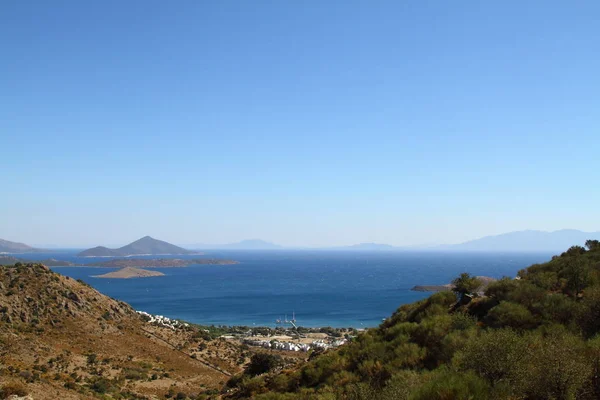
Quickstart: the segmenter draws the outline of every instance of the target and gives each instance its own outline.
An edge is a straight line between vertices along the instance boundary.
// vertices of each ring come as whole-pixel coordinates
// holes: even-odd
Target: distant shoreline
[[[222,259],[192,259],[188,260],[184,259],[165,259],[161,258],[155,259],[137,259],[129,258],[127,259],[119,259],[87,264],[84,266],[93,267],[107,267],[118,268],[133,267],[156,268],[173,268],[186,267],[190,265],[230,265],[239,264],[238,261]]]
[[[413,287],[410,289],[411,291],[426,292],[433,292],[448,291],[452,290],[453,285],[449,284],[444,284],[446,285],[417,285]]]
[[[206,253],[200,252],[196,252],[194,253],[184,253],[186,254],[178,253],[158,253],[138,254],[118,255],[96,256],[87,256],[89,255],[84,256],[80,256],[78,257],[85,258],[127,258],[141,256],[171,256],[194,255],[203,255]]]
[[[92,263],[82,264],[64,260],[51,259],[37,260],[30,260],[4,255],[0,255],[0,265],[10,265],[18,263],[38,263],[43,264],[49,267],[78,267],[83,268],[87,267],[110,268],[140,267],[151,268],[175,268],[186,267],[192,265],[232,265],[239,264],[239,261],[234,260],[210,258],[202,259],[155,258],[151,259],[129,258],[120,258]]]

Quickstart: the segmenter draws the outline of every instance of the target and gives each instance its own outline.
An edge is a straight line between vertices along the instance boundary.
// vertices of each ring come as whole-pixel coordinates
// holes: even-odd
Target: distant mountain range
[[[533,230],[518,231],[497,235],[488,236],[458,244],[430,246],[399,247],[385,244],[367,243],[338,248],[336,250],[393,251],[465,251],[500,252],[504,251],[515,252],[561,252],[573,245],[583,246],[588,239],[600,240],[600,232],[587,232],[571,229],[565,229],[552,232]]]
[[[95,247],[81,252],[77,255],[84,257],[113,257],[120,256],[143,255],[159,255],[170,254],[175,255],[192,254],[196,253],[160,240],[155,239],[149,236],[146,236],[142,238],[118,249],[112,249],[102,246]]]
[[[400,247],[387,244],[375,243],[363,243],[347,246],[316,248],[286,247],[259,239],[244,240],[236,243],[214,245],[204,244],[189,245],[185,247],[203,250],[325,250],[348,251],[484,251],[545,252],[561,252],[573,245],[579,245],[583,246],[586,240],[591,239],[600,240],[600,232],[587,232],[571,229],[565,229],[551,232],[535,230],[516,231],[497,235],[488,236],[458,244],[445,245]],[[171,254],[175,255],[192,254],[196,252],[147,236],[120,248],[113,249],[102,246],[95,247],[81,252],[78,256],[101,257],[120,257],[134,255],[152,255]],[[12,242],[0,239],[0,253],[24,253],[49,251],[32,247],[22,243]]]
[[[0,239],[0,253],[26,253],[39,252],[43,250],[32,247],[22,243],[8,241],[6,240]]]
[[[337,247],[325,248],[325,250],[343,250],[366,251],[391,251],[406,250],[406,247],[398,247],[391,245],[387,244],[373,243],[361,243],[353,245]]]
[[[364,243],[348,246],[328,247],[322,248],[300,247],[288,247],[257,239],[251,239],[229,244],[220,244],[216,245],[202,244],[189,245],[187,247],[205,250],[219,249],[220,250],[346,250],[369,251],[398,250],[404,250],[404,247],[396,247],[388,244],[368,243]]]
[[[600,240],[600,232],[587,232],[571,229],[565,229],[552,232],[533,230],[518,231],[497,235],[488,236],[458,244],[425,246],[394,246],[389,244],[375,243],[363,243],[346,246],[315,248],[297,248],[285,247],[258,239],[248,240],[230,244],[216,245],[194,245],[189,247],[201,249],[246,250],[293,250],[324,250],[347,251],[470,251],[484,251],[545,252],[561,252],[573,245],[579,245],[583,246],[586,240],[591,239]]]
[[[262,240],[258,239],[250,239],[234,243],[226,244],[219,244],[215,245],[205,244],[198,244],[187,246],[190,247],[200,249],[211,249],[234,250],[271,250],[284,249],[284,247],[279,245]]]
[[[531,252],[535,251],[544,252],[561,252],[573,245],[578,245],[583,246],[588,239],[595,239],[600,240],[600,232],[586,232],[570,229],[561,230],[550,232],[535,230],[529,230],[513,232],[497,235],[489,236],[459,244],[438,246],[431,248],[437,250],[470,251],[518,251]]]

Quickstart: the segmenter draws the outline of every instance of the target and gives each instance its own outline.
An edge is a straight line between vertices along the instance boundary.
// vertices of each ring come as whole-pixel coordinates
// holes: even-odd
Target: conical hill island
[[[78,256],[87,257],[113,257],[139,255],[172,255],[199,254],[197,253],[160,240],[155,239],[149,236],[146,236],[122,247],[115,249],[110,249],[106,247],[100,246],[85,250],[79,253]]]

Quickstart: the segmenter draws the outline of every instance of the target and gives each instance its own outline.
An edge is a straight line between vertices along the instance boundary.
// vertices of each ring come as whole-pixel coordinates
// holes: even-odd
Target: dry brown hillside
[[[14,392],[26,392],[36,399],[138,398],[147,399],[171,397],[176,398],[208,398],[218,391],[229,378],[229,374],[241,371],[240,361],[248,357],[237,345],[221,340],[203,341],[195,328],[189,327],[175,330],[148,324],[128,305],[105,296],[84,283],[55,273],[45,266],[29,264],[12,267],[0,267],[0,389],[0,400]]]

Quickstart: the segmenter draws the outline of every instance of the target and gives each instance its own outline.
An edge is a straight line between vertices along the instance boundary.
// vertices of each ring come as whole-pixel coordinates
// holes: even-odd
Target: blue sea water
[[[275,320],[286,315],[290,318],[294,312],[299,325],[309,327],[327,326],[338,327],[374,327],[401,305],[425,298],[431,293],[409,291],[414,285],[433,284],[445,284],[462,272],[493,277],[514,276],[521,268],[550,259],[551,254],[523,253],[366,252],[314,251],[212,251],[201,257],[234,259],[241,263],[236,265],[194,265],[184,268],[155,268],[166,276],[138,279],[101,279],[92,277],[115,270],[110,268],[78,267],[52,267],[57,272],[86,282],[104,294],[131,304],[135,309],[201,324],[263,326],[275,326]],[[59,251],[45,254],[23,254],[18,257],[33,259],[51,258],[84,263],[107,260],[104,258],[79,258],[74,251]],[[199,258],[199,256],[178,256],[178,258]]]

